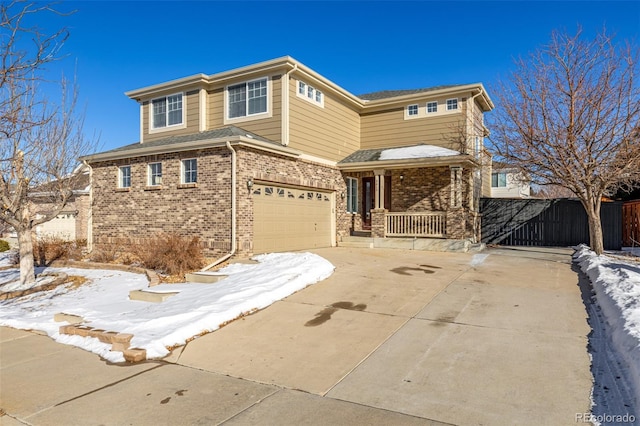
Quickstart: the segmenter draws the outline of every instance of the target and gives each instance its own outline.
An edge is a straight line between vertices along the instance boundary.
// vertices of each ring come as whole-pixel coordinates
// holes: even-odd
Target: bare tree
[[[516,68],[507,82],[502,82],[496,90],[498,102],[492,130],[492,144],[497,153],[507,163],[520,169],[531,177],[534,184],[556,186],[568,189],[579,198],[587,213],[590,233],[590,246],[598,255],[604,251],[600,211],[602,197],[622,187],[630,187],[640,182],[640,94],[636,78],[638,70],[638,49],[628,43],[618,46],[604,30],[592,40],[584,40],[580,27],[574,36],[554,31],[549,44],[538,49],[527,58],[516,60]]]
[[[73,177],[72,172],[79,156],[88,152],[89,144],[82,134],[82,116],[75,113],[76,91],[62,78],[58,83],[62,95],[58,102],[50,102],[43,94],[42,85],[52,83],[45,78],[45,65],[55,60],[61,45],[68,37],[65,29],[50,35],[42,34],[37,28],[26,24],[31,15],[45,13],[57,13],[48,6],[16,1],[0,5],[0,60],[2,64],[0,75],[0,220],[14,228],[18,236],[20,252],[20,281],[24,286],[35,282],[32,233],[36,226],[52,219],[63,209],[72,193]],[[40,198],[41,203],[34,203],[34,195]],[[46,203],[42,203],[43,197],[47,197]]]

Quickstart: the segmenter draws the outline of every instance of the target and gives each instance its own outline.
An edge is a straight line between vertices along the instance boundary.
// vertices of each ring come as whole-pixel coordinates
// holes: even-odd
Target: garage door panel
[[[254,216],[254,253],[260,253],[274,251],[301,250],[310,248],[331,246],[332,240],[331,233],[332,227],[331,194],[309,189],[280,187],[276,185],[256,184],[253,192]]]

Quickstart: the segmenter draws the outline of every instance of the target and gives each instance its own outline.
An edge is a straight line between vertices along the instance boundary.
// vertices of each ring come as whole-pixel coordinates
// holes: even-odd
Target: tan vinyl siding
[[[404,120],[404,107],[374,113],[366,114],[361,117],[361,149],[372,149],[414,145],[420,143],[445,147],[451,149],[459,150],[459,144],[451,140],[458,134],[460,125],[464,120],[461,105],[459,102],[459,112]]]
[[[281,75],[270,77],[270,87],[268,103],[271,112],[271,116],[266,118],[239,120],[227,124],[232,124],[238,127],[257,134],[273,141],[280,142],[282,138],[281,127],[282,95],[281,97]],[[224,93],[227,85],[209,91],[207,98],[208,107],[208,123],[209,129],[219,128],[225,126],[224,120],[226,113],[224,101]],[[238,80],[237,82],[229,83],[228,85],[240,83],[246,80]]]
[[[289,103],[290,107],[289,126],[290,131],[289,138],[289,146],[309,155],[333,161],[338,161],[359,149],[360,127],[360,118],[358,113],[327,93],[323,93],[324,103],[323,107],[297,96],[297,79],[291,77],[289,87]]]
[[[150,108],[151,100],[143,102],[143,132],[144,142],[149,142],[155,140],[162,139],[171,136],[178,136],[193,133],[197,133],[199,130],[199,98],[198,91],[188,91],[182,102],[186,102],[186,112],[185,117],[186,123],[186,127],[177,128],[165,130],[156,130],[151,133],[149,132],[150,126],[150,116],[149,112]]]

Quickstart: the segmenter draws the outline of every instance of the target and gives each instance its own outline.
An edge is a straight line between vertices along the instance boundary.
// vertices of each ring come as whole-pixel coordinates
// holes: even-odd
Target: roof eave
[[[200,149],[224,147],[228,142],[233,146],[243,146],[273,153],[280,155],[296,158],[300,156],[301,152],[297,150],[283,146],[261,141],[244,136],[228,136],[230,137],[206,139],[183,143],[154,146],[145,146],[140,143],[141,147],[122,151],[109,152],[82,157],[79,159],[90,164],[103,161],[120,160],[143,156],[177,152],[191,151]]]
[[[439,89],[386,98],[374,100],[365,101],[364,106],[364,111],[375,110],[381,107],[390,107],[404,105],[408,102],[429,97],[433,97],[451,95],[462,92],[472,92],[473,95],[480,94],[481,103],[486,112],[493,109],[494,105],[482,83],[474,83],[463,85],[455,86]]]
[[[400,159],[390,160],[383,160],[359,162],[347,163],[338,163],[338,168],[342,171],[364,171],[378,169],[391,169],[414,168],[427,167],[450,166],[469,166],[474,167],[478,166],[477,161],[470,155],[465,154],[461,155],[423,158]]]

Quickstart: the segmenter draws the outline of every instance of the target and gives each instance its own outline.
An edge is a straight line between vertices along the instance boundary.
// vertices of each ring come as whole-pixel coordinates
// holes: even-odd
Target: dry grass
[[[54,260],[78,260],[82,259],[84,251],[86,248],[86,240],[82,240],[66,241],[58,237],[52,236],[40,238],[33,240],[33,250],[35,263],[40,266],[49,266]]]
[[[200,243],[198,237],[184,237],[177,234],[167,233],[157,235],[143,244],[134,245],[130,247],[130,251],[133,256],[138,259],[141,265],[146,268],[154,270],[166,275],[179,277],[188,272],[199,269],[203,266],[205,260],[203,256]]]

